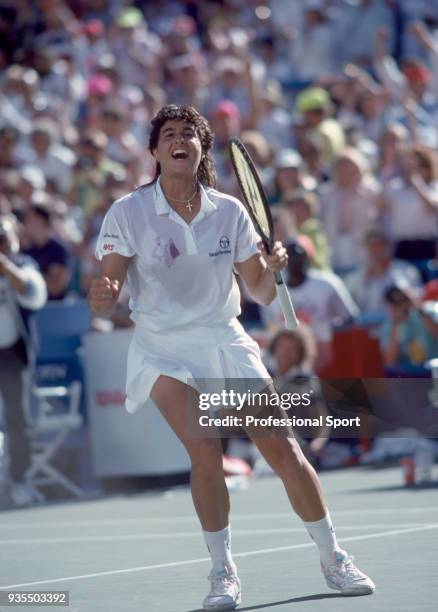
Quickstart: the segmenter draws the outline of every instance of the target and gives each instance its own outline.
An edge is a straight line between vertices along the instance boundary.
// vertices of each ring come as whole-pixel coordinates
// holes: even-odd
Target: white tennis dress
[[[130,299],[131,317],[136,325],[128,355],[127,365],[126,408],[133,413],[145,403],[156,380],[161,374],[173,377],[204,392],[208,391],[208,381],[216,380],[221,385],[228,379],[240,379],[244,387],[247,379],[262,381],[261,388],[270,377],[262,362],[258,345],[246,333],[236,318],[240,313],[240,293],[234,274],[233,264],[245,261],[258,252],[258,238],[244,206],[236,199],[210,188],[201,187],[201,210],[189,225],[172,209],[165,198],[159,180],[154,184],[137,190],[116,201],[105,216],[96,247],[96,255],[99,260],[111,252],[132,258],[127,274]]]

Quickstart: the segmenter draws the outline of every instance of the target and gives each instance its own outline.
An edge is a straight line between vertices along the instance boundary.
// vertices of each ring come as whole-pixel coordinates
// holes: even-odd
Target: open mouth
[[[172,158],[175,159],[186,159],[188,158],[188,154],[185,150],[179,149],[178,149],[172,152]]]

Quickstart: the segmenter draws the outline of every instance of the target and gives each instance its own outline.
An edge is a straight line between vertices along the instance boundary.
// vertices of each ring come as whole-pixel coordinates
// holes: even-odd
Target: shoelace
[[[360,579],[361,577],[359,572],[357,568],[353,565],[354,558],[353,556],[349,556],[343,560],[341,564],[334,566],[333,569],[336,567],[337,571],[341,570],[342,574],[348,578],[353,578]]]
[[[211,595],[219,595],[226,594],[227,588],[228,587],[233,585],[235,581],[234,577],[225,575],[218,575],[214,576],[210,576],[209,578],[212,584],[212,588]]]

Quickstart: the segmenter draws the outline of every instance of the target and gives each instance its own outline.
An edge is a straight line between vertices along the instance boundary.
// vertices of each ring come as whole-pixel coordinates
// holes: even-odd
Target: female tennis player
[[[212,561],[211,588],[203,603],[205,610],[233,610],[241,601],[241,586],[231,552],[231,537],[229,521],[229,499],[222,468],[222,447],[219,437],[194,436],[188,425],[193,408],[188,401],[188,386],[197,388],[196,380],[259,380],[262,389],[270,378],[261,360],[258,346],[246,333],[236,318],[240,312],[240,295],[235,276],[237,271],[254,300],[263,305],[270,303],[276,295],[273,273],[287,266],[287,255],[282,244],[277,242],[270,257],[259,249],[257,236],[245,208],[237,199],[215,190],[215,177],[211,151],[213,135],[207,122],[194,108],[170,105],[162,108],[152,121],[149,148],[157,163],[156,177],[152,182],[116,201],[105,217],[97,243],[96,256],[101,262],[101,277],[92,282],[89,297],[90,306],[96,314],[107,315],[115,305],[126,276],[129,284],[131,315],[136,325],[129,351],[127,367],[127,410],[134,413],[150,396],[186,448],[191,460],[191,488],[194,504]],[[329,586],[347,595],[363,595],[374,592],[374,582],[354,566],[352,558],[338,544],[317,476],[293,437],[252,435],[260,451],[281,479],[292,505],[319,549],[322,570]]]

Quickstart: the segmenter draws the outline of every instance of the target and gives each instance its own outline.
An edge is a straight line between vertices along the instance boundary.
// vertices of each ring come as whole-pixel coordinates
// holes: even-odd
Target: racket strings
[[[233,155],[239,181],[244,197],[250,207],[257,222],[267,238],[270,238],[271,231],[269,221],[265,210],[265,206],[260,194],[259,187],[254,178],[252,171],[243,155],[237,147],[232,147]]]

